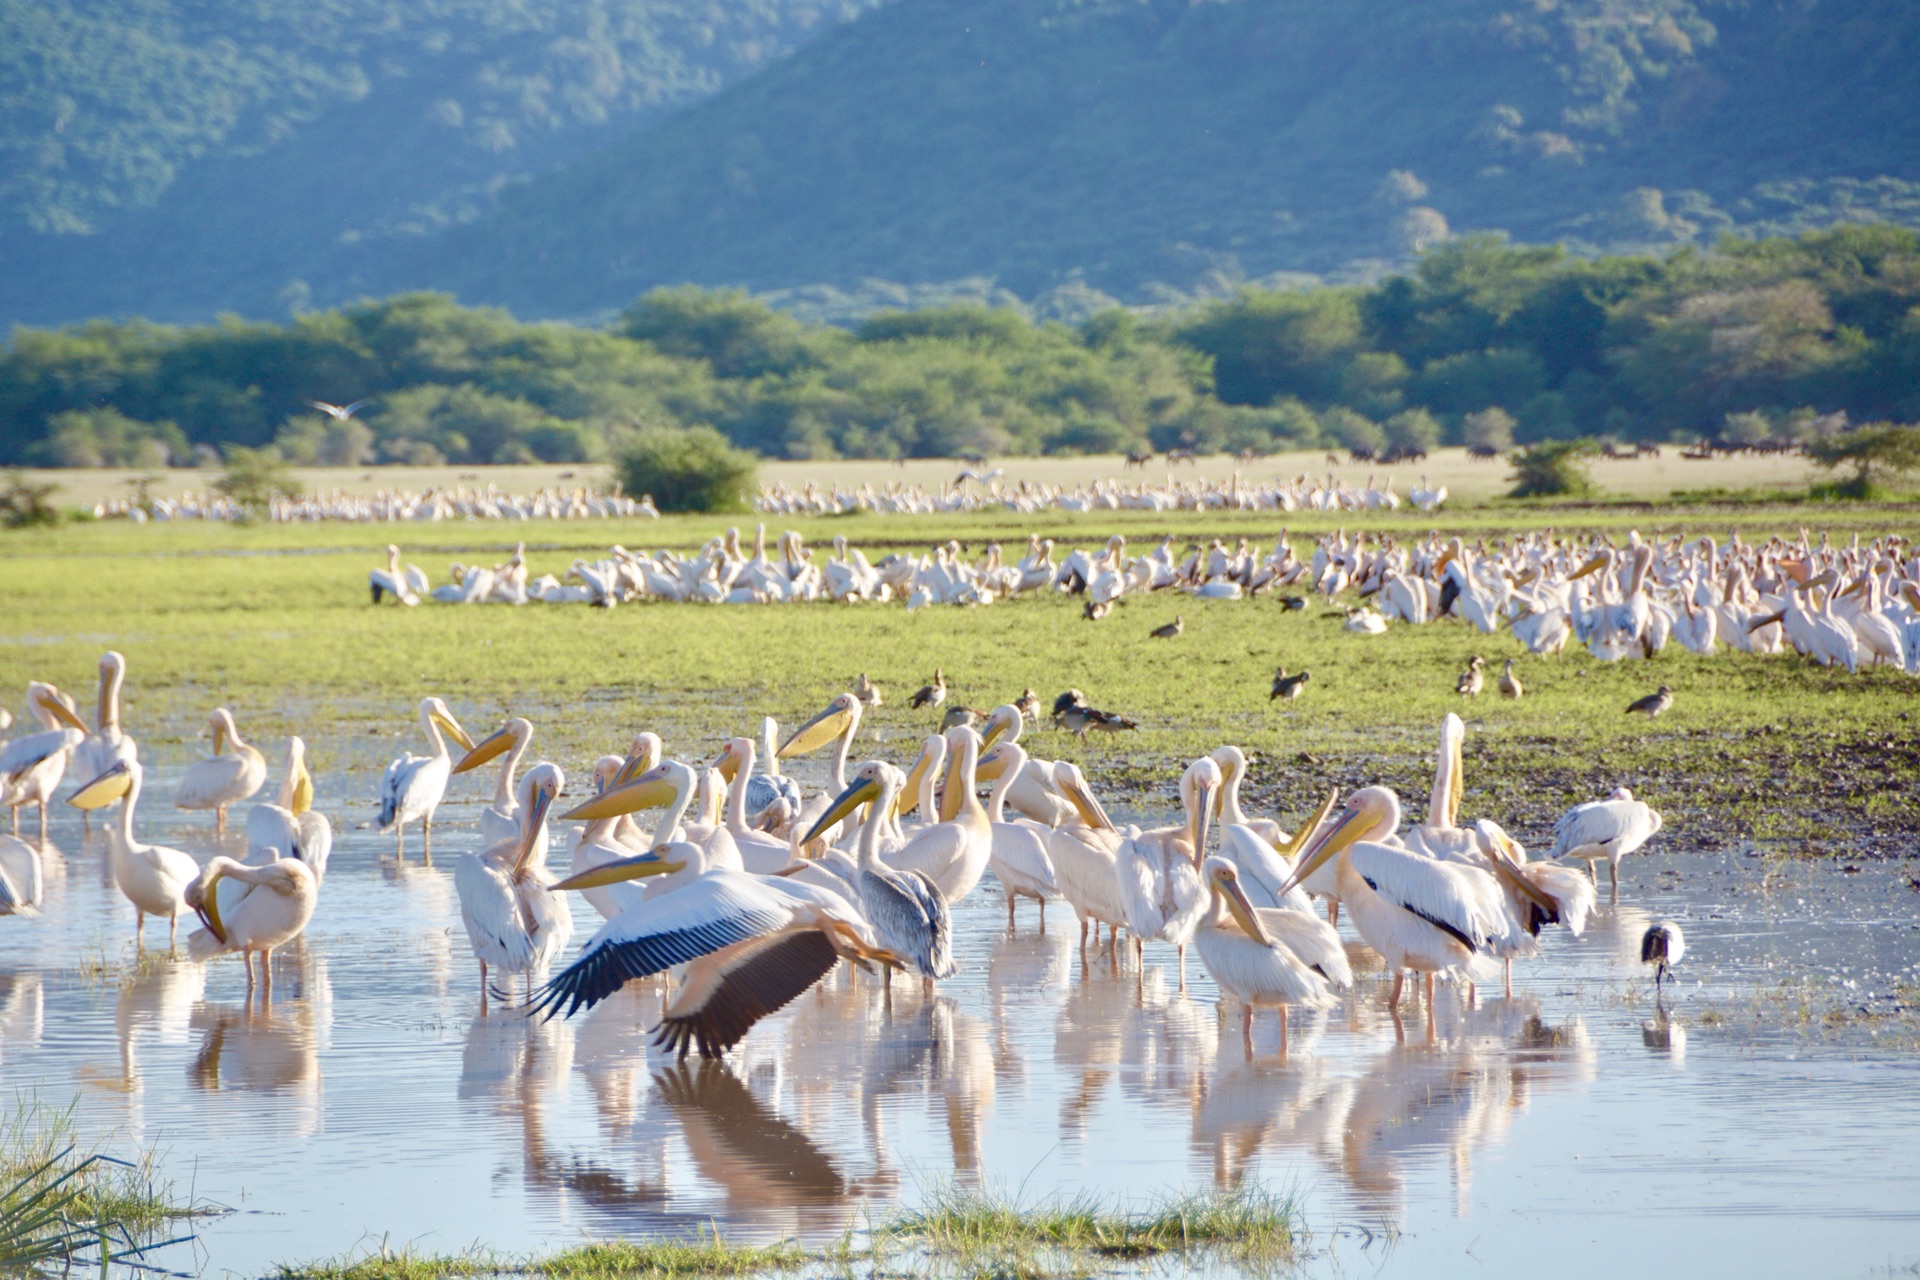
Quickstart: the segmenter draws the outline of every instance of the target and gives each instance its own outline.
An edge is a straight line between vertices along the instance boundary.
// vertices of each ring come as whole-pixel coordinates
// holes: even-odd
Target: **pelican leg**
[[[1436,992],[1436,975],[1430,972],[1425,975],[1426,998],[1429,1022],[1431,1027],[1436,1014],[1435,1004]]]
[[[227,829],[226,816],[226,804],[216,806],[216,835],[224,837]]]
[[[1080,921],[1080,950],[1083,956],[1087,950],[1088,940],[1088,920],[1083,916]]]
[[[171,954],[175,951],[176,947],[178,917],[177,914],[169,917],[169,953]]]
[[[397,820],[395,824],[396,840],[396,859],[404,862],[404,823]]]
[[[137,952],[144,950],[144,923],[145,913],[136,907],[136,948]]]
[[[1181,994],[1185,994],[1187,987],[1185,957],[1186,944],[1178,944],[1177,950],[1179,977],[1178,989]]]
[[[1614,860],[1609,860],[1610,884],[1610,901],[1617,902],[1618,896],[1618,862]]]
[[[90,812],[83,809],[83,835],[90,835]],[[45,807],[44,802],[41,802],[40,809],[43,837],[44,839]]]
[[[1331,926],[1337,927],[1338,923],[1340,904],[1338,899],[1330,899],[1328,906],[1328,918]]]
[[[1250,1061],[1253,1056],[1252,1025],[1254,1009],[1250,1003],[1242,1006],[1242,1023],[1243,1041],[1246,1058]]]
[[[44,800],[38,803],[38,825],[40,842],[43,846],[47,840],[47,807]],[[15,833],[17,837],[17,808],[15,814],[16,828]]]
[[[1389,1009],[1397,1013],[1404,982],[1404,971],[1396,971],[1389,999]]]
[[[1594,859],[1586,859],[1585,863],[1589,876],[1590,882],[1597,887],[1597,865]]]
[[[1281,1003],[1278,1008],[1279,1024],[1279,1046],[1280,1058],[1285,1059],[1288,1055],[1289,1029],[1289,1006],[1285,1003]]]
[[[19,834],[19,810],[17,806],[10,806],[11,821],[12,827],[11,833],[16,839]]]
[[[1469,980],[1468,985],[1468,994],[1467,1006],[1470,1011],[1477,1007],[1477,984]]]
[[[1043,896],[1037,899],[1039,915],[1039,930],[1043,935],[1045,932],[1045,910],[1046,898]]]
[[[422,845],[423,849],[423,862],[425,866],[431,867],[432,848],[431,844],[432,818],[430,813],[424,820]]]
[[[1009,934],[1016,934],[1015,908],[1016,896],[1009,891],[1006,898],[1008,927]]]
[[[256,978],[253,963],[253,953],[251,949],[243,949],[242,953],[244,965],[247,977],[247,991],[250,997],[256,986]]]
[[[1505,962],[1505,987],[1504,994],[1506,999],[1511,1000],[1513,995],[1512,982],[1512,960],[1509,956]]]
[[[484,1014],[488,1006],[488,966],[485,960],[479,960],[481,983],[481,1009]]]

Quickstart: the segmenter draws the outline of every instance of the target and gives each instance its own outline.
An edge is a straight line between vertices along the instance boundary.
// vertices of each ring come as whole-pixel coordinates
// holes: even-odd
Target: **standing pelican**
[[[422,821],[424,829],[424,842],[430,857],[433,814],[444,797],[452,764],[441,730],[470,752],[474,744],[439,697],[429,697],[420,702],[419,713],[422,728],[435,750],[425,757],[406,752],[389,764],[383,777],[377,826],[380,831],[395,830],[397,856],[404,856],[404,827],[409,822]]]
[[[19,836],[19,809],[30,803],[38,806],[40,842],[45,843],[47,832],[46,807],[64,776],[68,760],[87,738],[85,726],[54,685],[35,681],[28,687],[28,709],[45,729],[10,740],[0,751],[0,798],[10,810],[13,836]]]
[[[1464,724],[1457,714],[1449,712],[1443,719],[1435,776],[1426,823],[1409,829],[1401,840],[1407,848],[1430,857],[1456,861],[1471,860],[1477,847],[1474,833],[1458,826],[1458,816],[1462,797]]]
[[[1125,923],[1125,909],[1120,892],[1116,857],[1123,838],[1092,794],[1080,770],[1069,762],[1056,762],[1054,783],[1076,812],[1077,820],[1054,826],[1048,837],[1048,854],[1054,865],[1057,885],[1080,921],[1080,948],[1085,953],[1090,920],[1096,929],[1103,922],[1114,932]]]
[[[634,855],[634,850],[621,842],[616,833],[618,824],[629,815],[616,814],[589,820],[581,832],[572,851],[568,875],[576,877],[589,870]],[[615,884],[581,889],[582,894],[604,919],[611,919],[641,899],[636,886]],[[627,762],[621,756],[605,755],[596,760],[592,773],[597,794],[602,794],[618,781]]]
[[[216,834],[225,836],[228,806],[253,796],[265,782],[267,771],[266,759],[259,750],[240,738],[231,712],[225,707],[215,709],[209,719],[214,746],[212,754],[189,766],[183,773],[176,791],[175,805],[183,809],[214,809],[216,813]],[[230,744],[231,754],[224,751]]]
[[[1379,952],[1395,978],[1388,1006],[1397,1012],[1406,970],[1426,974],[1430,1010],[1435,973],[1470,972],[1477,956],[1507,930],[1498,889],[1489,875],[1473,867],[1440,861],[1368,839],[1391,836],[1399,827],[1400,807],[1396,795],[1385,787],[1371,786],[1350,795],[1341,818],[1312,841],[1285,893],[1318,867],[1336,858],[1340,897],[1362,939]]]
[[[126,667],[125,658],[116,651],[107,651],[99,661],[99,685],[96,729],[74,754],[74,766],[77,773],[86,778],[98,777],[119,760],[133,758],[136,752],[132,739],[122,731],[120,720],[120,702]]]
[[[1116,854],[1117,875],[1126,921],[1137,951],[1147,939],[1171,942],[1177,949],[1180,990],[1185,991],[1185,952],[1208,902],[1200,874],[1222,771],[1211,757],[1201,757],[1184,770],[1179,787],[1185,819],[1184,825],[1143,831],[1132,827]]]
[[[198,912],[205,928],[192,932],[187,941],[188,957],[198,962],[236,951],[244,955],[249,993],[255,988],[254,953],[261,953],[261,982],[270,993],[272,985],[271,958],[273,950],[297,937],[308,924],[317,903],[318,881],[311,868],[298,858],[279,858],[263,864],[244,863],[216,855],[184,889],[184,902]],[[250,889],[235,905],[223,908],[217,888],[224,878],[245,883]]]
[[[145,915],[166,916],[169,921],[169,950],[174,946],[179,915],[186,910],[185,891],[201,872],[193,857],[177,849],[140,843],[133,835],[134,813],[141,789],[144,770],[136,757],[118,761],[71,796],[68,803],[86,810],[102,808],[118,799],[122,803],[117,830],[110,833],[109,856],[116,884],[136,909],[136,944],[143,947]]]
[[[851,748],[862,718],[862,701],[853,693],[842,693],[831,700],[826,708],[796,729],[779,747],[776,756],[781,759],[810,754],[832,742],[834,750],[829,769],[829,785],[834,795],[844,791],[848,784],[846,770]],[[802,808],[802,824],[812,826],[812,820],[832,798],[828,795],[808,804]]]
[[[737,737],[729,740],[714,765],[728,781],[722,821],[739,852],[743,867],[751,873],[764,874],[780,870],[791,861],[788,842],[753,829],[748,822],[748,796],[757,752],[751,738]]]
[[[960,725],[943,734],[947,747],[947,772],[942,790],[939,820],[928,814],[928,824],[910,834],[905,843],[885,854],[887,863],[897,870],[922,873],[949,904],[960,901],[977,885],[990,860],[992,840],[990,821],[976,794],[980,737],[972,730]]]
[[[1015,741],[997,743],[981,760],[980,777],[995,780],[986,809],[991,831],[990,866],[1000,882],[1006,898],[1009,930],[1014,928],[1015,903],[1020,896],[1036,900],[1043,933],[1046,899],[1057,891],[1054,870],[1046,848],[1046,828],[1040,825],[1006,820],[1004,809],[1009,789],[1021,777],[1028,761],[1025,751]]]
[[[549,835],[547,816],[554,798],[564,786],[564,776],[558,767],[544,762],[529,770],[520,787],[516,835],[477,854],[462,855],[456,866],[454,880],[465,928],[480,966],[483,1007],[486,1001],[489,970],[526,975],[529,997],[533,972],[545,969],[564,949],[572,933],[571,913],[546,866]]]
[[[1578,858],[1587,861],[1590,877],[1597,883],[1597,861],[1604,858],[1610,867],[1610,897],[1618,899],[1618,864],[1625,855],[1638,849],[1662,829],[1662,816],[1643,801],[1636,800],[1630,790],[1621,786],[1604,799],[1574,806],[1555,823],[1555,843],[1549,855],[1553,858]]]
[[[43,870],[39,848],[14,836],[0,835],[0,915],[38,916],[44,891]]]
[[[880,945],[911,964],[922,976],[923,989],[930,993],[933,981],[950,977],[957,971],[951,952],[951,919],[947,900],[933,879],[919,870],[896,870],[880,860],[879,845],[880,831],[905,781],[904,772],[882,761],[869,761],[857,767],[848,788],[835,799],[805,838],[810,841],[864,803],[871,804],[860,832],[858,856],[860,903]]]
[[[451,769],[450,773],[457,776],[503,755],[492,803],[480,813],[481,846],[488,848],[514,838],[519,831],[516,777],[519,764],[531,741],[533,726],[523,717],[513,717],[498,731],[474,745]]]
[[[316,887],[324,881],[332,843],[332,826],[326,817],[312,809],[314,790],[312,777],[305,763],[305,740],[295,735],[288,740],[285,774],[275,802],[257,805],[247,814],[246,829],[249,865],[261,865],[280,857],[293,857],[305,863],[312,872]]]
[[[1255,909],[1242,890],[1234,864],[1223,858],[1210,856],[1202,865],[1210,900],[1194,936],[1203,966],[1221,989],[1242,1005],[1242,1030],[1248,1056],[1252,1053],[1252,1020],[1257,1007],[1267,1005],[1278,1008],[1283,1052],[1286,1043],[1288,1005],[1296,1003],[1322,1008],[1335,1004],[1326,977],[1305,963],[1285,941],[1285,932],[1294,926],[1327,927],[1312,913]],[[1351,971],[1345,971],[1345,982],[1351,982]]]
[[[1597,900],[1592,880],[1573,869],[1553,863],[1528,863],[1525,849],[1510,838],[1498,824],[1488,819],[1479,819],[1472,828],[1477,842],[1475,863],[1493,874],[1505,895],[1509,914],[1525,935],[1536,938],[1545,925],[1562,924],[1578,938]],[[1506,995],[1512,996],[1512,949],[1499,950],[1504,962]]]

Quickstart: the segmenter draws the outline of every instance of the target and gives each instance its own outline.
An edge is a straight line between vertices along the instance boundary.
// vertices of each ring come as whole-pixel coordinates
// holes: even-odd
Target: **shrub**
[[[719,432],[711,427],[675,428],[660,427],[643,431],[620,457],[617,471],[625,491],[634,495],[649,494],[662,512],[719,512],[745,509],[757,486],[757,458],[735,447]]]
[[[9,474],[6,484],[0,491],[0,526],[15,528],[57,525],[61,518],[61,511],[49,501],[59,488],[58,484],[30,482],[21,471],[15,470]]]
[[[294,478],[286,462],[274,448],[251,449],[232,445],[226,452],[226,473],[213,484],[214,488],[251,512],[263,509],[275,498],[298,498],[303,488]]]
[[[1353,451],[1377,451],[1386,445],[1386,435],[1376,423],[1364,416],[1342,406],[1335,406],[1321,415],[1321,428],[1338,442],[1340,446]]]
[[[1507,496],[1519,498],[1540,497],[1590,497],[1598,491],[1586,469],[1586,459],[1599,451],[1592,439],[1544,441],[1509,455],[1509,461],[1514,469],[1514,487]]]
[[[1412,408],[1393,415],[1383,425],[1389,443],[1399,447],[1430,451],[1439,445],[1441,434],[1440,423],[1424,408]]]
[[[1462,422],[1462,440],[1467,447],[1503,451],[1512,447],[1514,439],[1515,418],[1504,409],[1496,406],[1468,414]]]
[[[1853,467],[1854,475],[1826,489],[1836,497],[1859,499],[1886,496],[1895,484],[1920,468],[1920,426],[1869,423],[1846,433],[1808,442],[1805,447],[1809,456],[1821,467],[1831,470],[1844,466]]]

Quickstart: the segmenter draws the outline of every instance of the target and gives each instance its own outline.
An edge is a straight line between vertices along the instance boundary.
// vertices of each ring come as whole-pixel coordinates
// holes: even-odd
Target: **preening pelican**
[[[1060,892],[1074,910],[1081,926],[1080,947],[1085,952],[1089,922],[1104,923],[1113,931],[1125,923],[1125,909],[1120,894],[1116,856],[1123,837],[1093,796],[1079,768],[1067,762],[1056,762],[1054,784],[1074,809],[1078,819],[1055,826],[1048,836],[1048,850]]]
[[[829,972],[839,958],[897,964],[895,957],[872,946],[869,933],[843,902],[835,906],[831,895],[724,868],[702,868],[706,851],[683,842],[669,842],[641,855],[602,865],[564,880],[555,888],[583,890],[648,876],[695,875],[675,891],[649,897],[606,923],[585,946],[577,959],[542,988],[530,1006],[536,1013],[572,1015],[609,997],[628,981],[686,964],[686,971],[655,1032],[654,1044],[678,1050],[683,1059],[696,1046],[703,1058],[718,1058],[738,1043],[755,1023],[791,1002]]]
[[[262,954],[261,982],[269,992],[272,986],[271,951],[298,936],[309,922],[317,903],[318,882],[310,867],[296,858],[280,858],[257,866],[216,855],[184,889],[185,903],[197,911],[205,927],[192,933],[187,940],[188,958],[198,961],[237,951],[244,956],[249,992],[255,987],[254,953]],[[222,907],[218,886],[228,879],[248,885],[250,890],[232,907]]]
[[[1471,860],[1476,850],[1475,834],[1457,825],[1462,792],[1464,723],[1457,714],[1449,712],[1443,719],[1435,777],[1425,824],[1410,828],[1400,840],[1407,848],[1430,857],[1453,861]]]
[[[182,809],[215,809],[217,834],[225,835],[228,806],[253,796],[266,781],[267,765],[264,755],[256,748],[241,739],[230,711],[223,707],[215,710],[209,719],[214,746],[212,754],[191,765],[183,772],[176,792],[175,806]]]
[[[533,725],[523,717],[513,717],[498,731],[474,745],[450,770],[453,775],[464,773],[503,755],[492,803],[480,813],[481,847],[488,848],[514,838],[519,833],[517,769],[533,735]]]
[[[44,891],[43,870],[39,848],[14,836],[0,835],[0,915],[38,916]]]
[[[1220,988],[1242,1005],[1242,1031],[1249,1057],[1252,1051],[1252,1019],[1258,1006],[1273,1006],[1279,1011],[1283,1052],[1286,1041],[1288,1005],[1297,1003],[1312,1007],[1329,1007],[1335,1003],[1326,978],[1302,960],[1286,942],[1287,933],[1301,926],[1330,928],[1309,912],[1257,910],[1242,892],[1235,866],[1224,858],[1210,856],[1203,865],[1209,900],[1194,938],[1204,967]],[[1351,971],[1345,971],[1343,985],[1351,982]]]
[[[86,739],[86,727],[55,686],[35,681],[28,686],[28,710],[44,727],[42,731],[12,739],[0,750],[0,798],[10,809],[13,837],[19,837],[19,809],[30,803],[39,806],[39,839],[44,844],[47,834],[46,807],[64,776],[68,760]]]
[[[1492,873],[1503,891],[1510,917],[1528,937],[1537,937],[1545,925],[1564,924],[1573,936],[1579,936],[1597,900],[1592,879],[1570,868],[1552,863],[1529,863],[1524,848],[1510,838],[1498,824],[1485,818],[1476,821],[1472,830],[1477,842],[1475,862]],[[1504,960],[1506,993],[1511,996],[1512,950],[1495,948]]]
[[[69,800],[70,805],[87,810],[103,808],[117,799],[121,802],[118,827],[109,837],[110,860],[116,884],[136,909],[136,944],[143,947],[145,915],[165,916],[169,921],[169,950],[174,946],[179,915],[187,909],[184,892],[200,873],[200,866],[190,855],[176,849],[140,843],[133,835],[134,814],[141,788],[144,770],[136,757],[115,762],[105,773],[84,785]]]
[[[545,970],[565,948],[572,934],[571,913],[546,866],[549,837],[547,818],[552,802],[564,785],[564,775],[557,766],[544,762],[530,769],[520,785],[516,835],[477,854],[464,854],[456,864],[454,880],[465,927],[481,971],[482,1002],[484,1006],[490,971],[526,975],[530,997],[533,972]]]
[[[794,815],[800,812],[805,800],[804,793],[796,780],[782,774],[779,763],[777,722],[771,716],[762,718],[760,749],[756,760],[764,766],[764,772],[750,775],[745,798],[746,819],[752,825],[765,830],[767,817],[777,803],[785,801]]]
[[[992,838],[989,820],[976,794],[980,737],[972,730],[960,725],[943,734],[947,747],[947,772],[941,792],[941,809],[938,822],[928,813],[928,824],[910,834],[904,844],[885,853],[887,865],[901,871],[922,873],[948,903],[960,902],[977,885],[990,860]]]
[[[389,764],[382,779],[381,800],[377,823],[378,830],[395,830],[397,856],[404,856],[404,828],[409,822],[422,821],[424,828],[424,841],[430,854],[432,818],[444,796],[453,763],[442,735],[443,730],[469,752],[474,744],[439,697],[429,697],[420,702],[419,713],[422,728],[435,750],[425,757],[406,752]]]
[[[880,832],[906,779],[902,771],[882,761],[870,761],[858,766],[847,789],[832,803],[805,838],[809,841],[853,813],[862,803],[870,806],[859,836],[859,901],[881,947],[912,965],[929,991],[934,980],[951,977],[956,971],[951,948],[951,919],[947,900],[930,876],[915,870],[897,870],[881,861],[879,847]]]
[[[304,862],[313,873],[316,886],[324,881],[333,837],[330,820],[312,809],[314,785],[305,762],[305,742],[295,735],[288,740],[285,773],[275,802],[256,805],[249,813],[246,824],[249,865],[261,865],[281,857],[292,857]]]
[[[1604,799],[1575,806],[1555,823],[1555,843],[1549,857],[1586,859],[1590,876],[1597,883],[1597,861],[1604,858],[1610,867],[1610,896],[1618,899],[1618,864],[1625,855],[1638,849],[1662,829],[1662,816],[1643,801],[1636,800],[1630,790],[1621,786]]]
[[[1053,781],[1054,762],[1029,757],[1006,793],[1005,804],[1044,826],[1051,828],[1074,817],[1074,809],[1055,789]],[[1002,741],[1020,743],[1028,720],[1036,718],[1039,710],[1035,694],[1033,713],[1024,712],[1018,704],[1003,704],[992,711],[983,730],[983,746],[991,747]]]
[[[996,743],[981,759],[979,776],[995,781],[986,809],[991,831],[990,867],[1000,882],[1006,898],[1009,930],[1014,928],[1015,901],[1020,897],[1034,898],[1039,907],[1040,927],[1043,932],[1046,899],[1057,891],[1054,870],[1046,846],[1046,827],[1031,823],[1006,820],[1004,808],[1009,790],[1023,777],[1029,761],[1025,751],[1014,741]]]
[[[1309,845],[1294,878],[1283,890],[1291,889],[1319,866],[1336,859],[1340,898],[1361,938],[1380,953],[1395,978],[1388,1006],[1397,1011],[1406,969],[1426,974],[1430,1009],[1436,972],[1470,973],[1477,955],[1489,949],[1491,940],[1507,933],[1499,891],[1490,876],[1474,867],[1438,861],[1367,838],[1389,836],[1399,828],[1400,808],[1396,795],[1385,787],[1362,788],[1349,797],[1341,817]]]
[[[135,758],[136,749],[132,739],[122,731],[120,720],[120,702],[126,667],[125,658],[116,651],[107,651],[99,661],[99,684],[96,728],[74,754],[74,765],[78,775],[91,779],[104,774],[109,767],[120,760]]]
[[[1221,770],[1211,757],[1201,757],[1183,771],[1179,788],[1185,819],[1184,825],[1143,831],[1132,827],[1116,854],[1117,875],[1126,922],[1138,950],[1147,939],[1171,942],[1177,949],[1180,990],[1185,991],[1185,950],[1206,908],[1207,894],[1200,877],[1200,865],[1205,853],[1216,796],[1221,783]]]

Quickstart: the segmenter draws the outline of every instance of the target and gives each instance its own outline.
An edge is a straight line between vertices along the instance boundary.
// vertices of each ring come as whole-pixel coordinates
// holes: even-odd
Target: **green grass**
[[[536,752],[574,771],[644,727],[663,733],[673,753],[699,757],[771,713],[787,725],[814,712],[864,670],[885,689],[889,705],[872,715],[858,753],[904,757],[932,721],[904,710],[905,695],[943,666],[957,701],[988,708],[1034,686],[1046,700],[1068,685],[1141,723],[1141,731],[1087,742],[1044,728],[1029,743],[1035,754],[1079,761],[1115,805],[1134,812],[1169,807],[1181,763],[1226,741],[1256,755],[1249,795],[1259,810],[1297,818],[1327,786],[1387,782],[1420,809],[1439,717],[1460,709],[1469,721],[1465,815],[1494,815],[1535,844],[1564,805],[1625,783],[1664,810],[1670,832],[1688,841],[1780,840],[1796,853],[1826,854],[1886,830],[1887,799],[1913,796],[1919,756],[1910,744],[1920,682],[1885,668],[1849,675],[1792,657],[1694,656],[1673,645],[1651,662],[1597,663],[1582,652],[1536,660],[1505,632],[1488,637],[1453,622],[1353,637],[1320,605],[1289,613],[1273,600],[1205,602],[1170,594],[1128,599],[1103,623],[1083,622],[1076,600],[1044,598],[908,614],[898,606],[618,607],[371,608],[364,580],[387,536],[410,535],[410,557],[437,577],[451,558],[497,560],[522,534],[554,540],[529,549],[536,575],[619,540],[631,548],[691,547],[724,525],[707,517],[628,525],[246,528],[88,526],[0,536],[13,608],[0,617],[0,689],[48,678],[90,703],[98,653],[116,647],[130,660],[124,720],[152,760],[203,750],[206,712],[226,704],[275,760],[285,733],[307,737],[323,798],[344,819],[374,803],[371,776],[342,787],[341,770],[374,770],[418,737],[412,710],[422,695],[442,694],[475,730],[518,712],[537,724]],[[1333,523],[1255,514],[1026,516],[1011,514],[906,520],[865,517],[799,522],[819,545],[841,528],[872,553],[904,536],[1023,543],[1030,528],[1081,546],[1122,527],[1139,543],[1173,528],[1177,547],[1199,535],[1259,537]],[[1512,511],[1487,508],[1438,522],[1474,534],[1529,525],[1726,533],[1727,522],[1704,512]],[[1495,670],[1512,655],[1529,693],[1517,704],[1490,693],[1463,707],[1452,681],[1476,652]],[[1912,512],[1845,512],[1828,526],[1838,538],[1904,528]],[[1661,682],[1676,689],[1676,709],[1651,726],[1621,710]],[[1297,703],[1268,702],[1274,666],[1314,673]],[[1797,512],[1777,520],[1742,518],[1744,537],[1799,531]],[[1188,628],[1175,642],[1148,640],[1147,632],[1180,612]],[[1420,536],[1435,522],[1402,516],[1375,526]]]
[[[740,1245],[712,1236],[693,1240],[611,1241],[580,1246],[545,1255],[513,1255],[477,1248],[454,1254],[426,1254],[386,1248],[363,1256],[301,1264],[283,1264],[270,1273],[274,1280],[436,1280],[440,1277],[538,1276],[570,1280],[650,1280],[654,1277],[751,1276],[793,1271],[817,1261],[817,1256],[785,1243],[764,1246]]]

